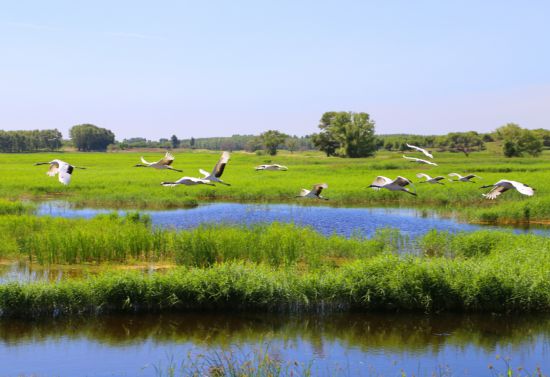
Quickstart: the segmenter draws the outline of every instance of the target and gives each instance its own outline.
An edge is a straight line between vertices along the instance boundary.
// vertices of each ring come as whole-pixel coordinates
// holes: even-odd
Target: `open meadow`
[[[67,200],[79,206],[140,209],[187,207],[210,201],[268,202],[299,202],[295,197],[303,187],[309,189],[316,183],[328,183],[328,188],[322,193],[330,201],[301,200],[303,203],[339,206],[396,206],[435,209],[442,212],[455,214],[471,222],[504,223],[548,223],[550,219],[550,189],[547,184],[550,180],[550,153],[546,152],[537,158],[504,158],[500,152],[489,151],[472,153],[469,157],[455,153],[435,153],[435,160],[440,166],[431,166],[403,160],[401,153],[379,152],[375,158],[328,158],[319,152],[285,153],[274,157],[240,152],[233,153],[222,178],[232,186],[161,187],[160,182],[176,180],[183,176],[199,177],[199,168],[211,171],[219,157],[220,152],[202,151],[173,152],[176,158],[172,166],[183,171],[181,172],[134,167],[142,154],[148,161],[155,161],[163,157],[163,152],[123,153],[69,153],[2,154],[0,160],[3,182],[0,188],[0,198],[15,200]],[[435,176],[456,172],[463,175],[472,173],[484,178],[474,183],[441,181],[446,185],[416,184],[417,196],[384,190],[377,191],[367,188],[378,174],[392,178],[402,175],[416,183],[420,181],[415,175],[420,172]],[[530,185],[537,191],[533,197],[526,197],[515,191],[508,192],[493,201],[483,198],[481,194],[489,190],[478,187],[494,183],[501,179],[510,179]],[[67,187],[47,176],[45,166],[32,166],[36,162],[45,162],[57,158],[88,170],[75,170],[71,184]],[[289,167],[289,171],[255,171],[253,167],[265,163],[279,163]]]

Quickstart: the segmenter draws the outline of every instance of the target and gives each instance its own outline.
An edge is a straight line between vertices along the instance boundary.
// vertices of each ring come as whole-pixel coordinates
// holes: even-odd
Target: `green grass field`
[[[546,152],[539,158],[521,158],[507,159],[495,152],[472,153],[469,157],[453,153],[435,153],[435,160],[439,163],[438,167],[422,165],[404,160],[399,153],[379,152],[375,158],[356,159],[328,158],[317,152],[287,153],[272,157],[239,152],[233,153],[222,178],[232,186],[161,187],[160,181],[171,181],[184,176],[198,176],[199,167],[210,171],[218,159],[220,152],[175,152],[174,168],[182,169],[183,173],[134,167],[142,154],[148,160],[154,161],[162,157],[162,153],[104,153],[4,154],[0,156],[0,169],[3,175],[3,183],[0,189],[0,198],[41,200],[52,199],[68,200],[79,206],[142,208],[170,208],[192,206],[205,201],[240,201],[299,202],[311,204],[373,206],[397,206],[431,208],[459,215],[472,222],[515,223],[547,223],[550,219],[550,189],[544,184],[550,180],[550,153]],[[416,175],[419,171],[434,176],[457,172],[461,174],[473,173],[484,178],[475,184],[445,182],[445,186],[417,183],[417,198],[402,192],[377,191],[366,188],[378,174],[392,178],[402,175],[418,183]],[[483,199],[479,186],[493,183],[501,179],[516,180],[530,185],[536,189],[535,197],[525,197],[516,192],[507,192],[494,201]],[[55,157],[77,166],[85,166],[88,170],[75,170],[71,184],[67,188],[45,174],[47,166],[32,166],[37,161],[48,161]],[[323,194],[331,200],[323,202],[293,198],[303,188],[311,189],[312,184],[325,182],[330,186]],[[289,166],[288,172],[255,171],[254,166],[267,162],[279,163]]]
[[[177,152],[174,166],[184,173],[132,167],[139,162],[140,153],[4,154],[0,159],[4,182],[0,189],[0,258],[4,261],[23,261],[48,265],[94,266],[95,272],[65,279],[57,283],[12,283],[0,285],[0,315],[28,317],[119,311],[212,310],[218,309],[303,311],[334,310],[387,310],[497,312],[550,312],[550,246],[548,237],[486,231],[453,235],[434,231],[407,244],[397,231],[382,229],[371,239],[360,238],[326,237],[310,229],[284,224],[259,225],[249,228],[234,226],[207,226],[185,231],[151,228],[149,219],[134,212],[126,216],[102,215],[90,220],[38,217],[33,214],[34,200],[67,200],[78,206],[141,208],[163,208],[192,206],[205,201],[292,202],[320,205],[395,206],[430,208],[476,222],[513,223],[548,223],[550,219],[550,190],[543,185],[550,179],[550,153],[537,158],[506,159],[490,151],[466,156],[448,153],[436,154],[437,168],[404,161],[400,154],[384,152],[371,159],[327,158],[316,152],[289,154],[272,157],[234,152],[222,178],[232,186],[161,187],[160,182],[175,180],[184,175],[198,176],[198,168],[211,169],[218,159],[219,152]],[[476,184],[447,182],[443,185],[417,184],[418,197],[399,192],[375,191],[367,187],[378,174],[394,178],[400,174],[417,182],[416,172],[425,172],[433,176],[451,173],[474,173],[484,178]],[[507,192],[494,201],[483,199],[479,187],[501,179],[517,180],[536,188],[535,197],[525,197],[514,191]],[[57,158],[88,169],[75,171],[71,184],[67,187],[45,174],[47,167],[32,164]],[[330,187],[323,193],[330,201],[299,199],[294,197],[300,190],[325,181]],[[121,272],[119,267],[138,266],[159,262],[170,268],[166,273]],[[267,162],[280,163],[289,166],[288,172],[255,171],[254,166]],[[143,153],[147,160],[157,160],[162,153]],[[414,255],[398,252],[405,245]]]

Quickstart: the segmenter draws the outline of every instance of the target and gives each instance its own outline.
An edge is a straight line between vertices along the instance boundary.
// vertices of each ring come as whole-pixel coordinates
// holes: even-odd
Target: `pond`
[[[247,225],[259,223],[283,222],[312,227],[321,233],[327,235],[337,234],[348,237],[352,235],[372,236],[378,228],[392,228],[399,229],[402,235],[413,238],[423,234],[433,229],[452,232],[480,230],[484,229],[509,230],[519,233],[531,232],[550,235],[550,228],[517,228],[468,224],[460,222],[453,218],[446,218],[432,211],[398,208],[359,208],[316,206],[305,206],[289,204],[251,204],[229,203],[211,203],[188,209],[153,211],[139,211],[150,215],[154,225],[179,229],[187,229],[196,227],[202,224],[233,224]],[[38,214],[70,218],[75,217],[90,218],[102,213],[113,212],[108,209],[74,208],[67,203],[55,201],[42,203],[38,208]]]
[[[229,357],[232,363],[241,363],[256,352],[296,368],[294,361],[302,368],[309,367],[314,376],[350,375],[355,376],[401,376],[401,371],[418,376],[441,375],[466,376],[487,375],[499,370],[504,376],[507,363],[515,369],[521,367],[533,374],[539,366],[546,374],[550,369],[550,316],[491,316],[443,315],[437,316],[385,314],[345,314],[325,316],[273,316],[265,314],[202,314],[124,315],[95,318],[36,322],[9,320],[0,321],[0,362],[3,376],[35,375],[40,376],[166,376],[169,364],[176,365],[176,377],[182,362],[198,366],[214,361],[216,357]],[[488,368],[491,363],[494,367],[492,372]]]

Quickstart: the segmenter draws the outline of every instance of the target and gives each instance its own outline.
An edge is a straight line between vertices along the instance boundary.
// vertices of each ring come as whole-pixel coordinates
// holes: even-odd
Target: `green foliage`
[[[499,128],[495,131],[496,139],[503,141],[503,152],[506,157],[519,157],[526,153],[532,156],[537,156],[541,154],[542,150],[544,133],[530,130],[521,128],[520,126],[514,123],[509,123]]]
[[[105,151],[108,145],[115,143],[115,136],[109,129],[101,128],[91,124],[83,124],[81,125],[76,125],[71,128],[69,132],[72,140],[76,148],[80,151]]]
[[[352,158],[373,156],[377,148],[377,140],[374,134],[374,122],[370,120],[370,116],[366,113],[342,112],[327,112],[322,115],[319,127],[322,131],[313,137],[314,144],[328,156],[332,155]]]
[[[136,272],[113,272],[78,280],[67,280],[54,284],[33,283],[29,284],[12,283],[0,285],[0,311],[3,316],[34,317],[83,313],[209,310],[256,310],[284,312],[314,311],[389,310],[432,312],[451,311],[484,312],[550,312],[550,255],[525,245],[520,249],[509,249],[469,258],[421,257],[380,254],[355,260],[338,268],[307,271],[303,272],[290,267],[274,268],[270,266],[245,262],[226,262],[203,268],[178,268],[162,274],[144,274]]]
[[[288,135],[275,130],[268,130],[260,135],[259,137],[268,154],[273,156],[277,154],[277,149],[280,145],[284,144],[288,137]]]
[[[56,129],[48,129],[50,130],[14,131],[6,131],[0,130],[0,152],[24,152],[47,151],[53,151],[62,147],[62,134]]]

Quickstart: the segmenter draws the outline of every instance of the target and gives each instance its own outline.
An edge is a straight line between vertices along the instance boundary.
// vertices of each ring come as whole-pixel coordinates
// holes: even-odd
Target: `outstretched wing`
[[[408,159],[414,161],[418,161],[418,159],[416,158],[410,157],[403,155],[402,157],[406,159]]]
[[[480,178],[481,180],[481,177],[479,177],[473,174],[470,174],[466,176],[463,178],[470,180],[468,179],[476,178]]]
[[[222,154],[222,155],[213,170],[212,175],[218,178],[222,176],[223,172],[228,161],[230,157],[230,156],[229,152],[225,151]]]
[[[400,176],[398,176],[392,183],[396,184],[402,187],[404,187],[410,184],[412,184],[412,182],[408,179],[404,177]]]
[[[406,144],[409,148],[414,149],[418,151],[423,153],[425,155],[430,158],[433,158],[433,155],[426,150],[422,148],[413,145],[407,144]]]
[[[535,195],[534,194],[534,189],[529,186],[519,182],[513,181],[509,181],[516,189],[519,192],[524,195],[531,196]]]
[[[171,165],[175,158],[171,153],[167,152],[166,153],[165,155],[158,163],[162,165],[167,165],[167,166]]]
[[[149,162],[144,159],[142,155],[141,158],[142,163],[147,165],[151,165],[152,163]]]
[[[50,162],[50,166],[47,172],[46,173],[47,175],[52,177],[56,175],[58,173],[59,169],[59,163],[55,160]]]
[[[206,171],[202,169],[199,169],[199,171],[204,177],[205,178],[209,177],[210,175],[211,174]]]
[[[428,175],[423,173],[418,173],[416,174],[417,178],[421,178],[423,177],[427,179],[425,180],[429,180],[432,178]]]
[[[373,182],[372,181],[372,185],[379,186],[383,186],[392,182],[393,181],[389,178],[384,176],[377,176]],[[377,187],[373,187],[373,189],[380,189]]]
[[[500,195],[508,190],[508,188],[503,186],[494,186],[489,193],[485,194],[481,194],[488,199],[494,200],[495,199]]]
[[[448,176],[454,176],[458,178],[459,179],[463,177],[460,175],[461,174],[456,173],[449,173]]]
[[[321,183],[323,184],[317,184],[313,186],[312,192],[317,196],[321,194],[322,190],[328,188],[328,185],[325,183]]]

